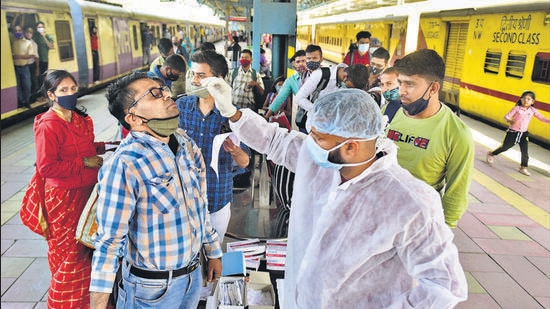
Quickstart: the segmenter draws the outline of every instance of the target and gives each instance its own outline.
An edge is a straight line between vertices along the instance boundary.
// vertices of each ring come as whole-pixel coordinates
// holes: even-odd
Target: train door
[[[463,68],[466,43],[468,31],[468,22],[450,22],[448,25],[448,29],[447,42],[445,50],[445,58],[444,58],[446,69],[445,80],[441,92],[441,96],[444,102],[455,108],[455,111],[459,116],[460,112],[459,95],[461,84],[461,79],[463,72]]]
[[[2,7],[2,25],[7,27],[8,32],[4,32],[6,29],[2,30],[2,65],[1,71],[2,75],[2,98],[1,111],[2,115],[7,112],[16,110],[18,107],[17,84],[17,80],[12,51],[12,44],[15,39],[14,30],[15,26],[19,25],[23,31],[23,36],[26,28],[30,26],[34,29],[38,18],[36,14],[5,11]],[[29,85],[34,88],[30,90],[37,90],[37,76],[31,76],[35,81],[29,80]]]
[[[126,19],[120,18],[112,18],[113,27],[111,28],[114,32],[114,42],[116,42],[116,51],[115,49],[117,75],[126,73],[134,69],[135,67],[132,62],[132,50],[131,41],[130,28]]]
[[[93,82],[97,81],[102,79],[103,74],[101,74],[101,67],[100,46],[99,31],[97,23],[96,18],[88,18],[88,28],[90,35],[90,44],[92,56],[92,73],[88,75],[93,77]]]

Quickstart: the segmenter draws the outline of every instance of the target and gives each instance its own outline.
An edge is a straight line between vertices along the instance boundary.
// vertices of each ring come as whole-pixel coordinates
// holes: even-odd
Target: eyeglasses
[[[129,105],[128,110],[129,110],[135,106],[142,99],[150,93],[152,97],[156,99],[162,98],[164,96],[164,92],[170,93],[170,98],[172,93],[168,86],[164,85],[165,86],[151,88],[148,90]]]

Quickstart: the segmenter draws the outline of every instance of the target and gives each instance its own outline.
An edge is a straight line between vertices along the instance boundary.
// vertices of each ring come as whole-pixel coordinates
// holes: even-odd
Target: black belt
[[[146,270],[138,268],[132,265],[130,268],[130,273],[142,278],[149,279],[168,279],[169,277],[170,271],[158,271]],[[199,261],[197,260],[187,266],[176,270],[172,270],[172,278],[173,278],[188,274],[194,271],[199,265]]]

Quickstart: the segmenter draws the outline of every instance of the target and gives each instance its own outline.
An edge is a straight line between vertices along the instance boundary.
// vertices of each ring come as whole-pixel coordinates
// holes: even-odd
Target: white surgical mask
[[[362,53],[364,54],[365,53],[369,50],[369,45],[368,43],[366,44],[359,44],[358,46],[358,50]]]
[[[357,163],[335,163],[330,161],[329,158],[330,152],[331,152],[341,147],[349,142],[354,140],[346,140],[343,142],[330,149],[326,150],[319,146],[311,136],[306,137],[306,146],[309,152],[311,157],[315,163],[321,167],[326,168],[334,168],[339,170],[343,167],[357,166],[365,164],[373,160],[376,156],[375,154],[369,159],[365,161]],[[368,141],[377,138],[377,136],[372,138],[366,139],[355,139],[355,141]]]
[[[187,95],[194,95],[199,97],[200,98],[206,98],[211,95],[210,94],[207,88],[208,87],[197,86],[193,84],[189,84],[188,87]]]

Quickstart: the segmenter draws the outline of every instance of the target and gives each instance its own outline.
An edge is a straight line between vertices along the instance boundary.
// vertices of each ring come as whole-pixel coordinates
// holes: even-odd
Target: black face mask
[[[424,97],[424,96],[428,91],[433,83],[432,81],[426,90],[419,99],[415,101],[408,104],[402,104],[403,109],[405,109],[409,115],[413,116],[418,114],[426,109],[428,105],[431,96],[427,99],[422,98]]]
[[[175,81],[179,79],[179,75],[173,74],[172,73],[172,69],[170,68],[169,72],[167,69],[167,74],[166,78],[171,81]]]
[[[382,72],[383,69],[377,68],[373,66],[370,67],[370,72],[375,75],[376,75]]]

